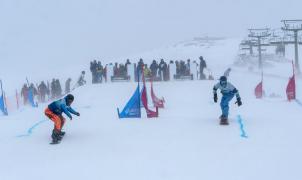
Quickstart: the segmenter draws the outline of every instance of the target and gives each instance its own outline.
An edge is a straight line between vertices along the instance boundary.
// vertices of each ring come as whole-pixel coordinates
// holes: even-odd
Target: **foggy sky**
[[[281,26],[280,20],[286,18],[300,19],[301,15],[302,0],[296,0],[173,0],[0,0],[0,55],[1,61],[8,61],[16,59],[34,59],[41,61],[56,58],[66,59],[95,57],[112,58],[143,51],[203,35],[233,37],[244,37],[247,28],[270,27],[277,28]]]

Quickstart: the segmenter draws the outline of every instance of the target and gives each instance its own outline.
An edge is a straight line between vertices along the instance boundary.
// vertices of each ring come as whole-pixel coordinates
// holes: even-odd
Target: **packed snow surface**
[[[207,61],[209,67],[217,80],[226,68],[233,67],[229,79],[239,90],[244,105],[238,108],[235,104],[235,98],[230,104],[230,126],[219,126],[220,106],[213,102],[212,87],[218,81],[175,81],[154,83],[154,90],[159,97],[163,96],[166,100],[165,109],[160,109],[158,118],[148,119],[144,113],[142,119],[118,119],[116,107],[122,108],[133,93],[137,85],[136,83],[110,83],[93,85],[89,84],[73,91],[75,98],[73,107],[81,113],[81,117],[74,117],[72,121],[67,120],[65,128],[66,134],[60,145],[49,145],[53,123],[45,117],[43,112],[47,104],[40,104],[38,108],[24,107],[5,116],[0,116],[0,141],[2,145],[0,149],[0,180],[43,180],[64,179],[81,180],[85,179],[94,180],[106,179],[121,180],[198,180],[202,179],[215,180],[266,180],[270,179],[279,180],[289,179],[294,180],[302,179],[300,168],[302,157],[301,129],[302,125],[301,117],[302,107],[297,101],[290,102],[286,100],[285,90],[288,80],[291,75],[291,62],[271,62],[275,65],[264,70],[264,88],[267,97],[259,100],[254,97],[254,88],[261,81],[260,71],[248,71],[248,67],[238,67],[232,66],[237,50],[237,41],[231,40],[223,40],[223,42],[207,47],[174,46],[163,50],[146,53],[136,56],[151,57],[168,56],[172,58],[174,52],[178,52],[178,56],[195,57],[196,61],[199,55],[203,55]],[[302,100],[301,91],[301,79],[297,78],[298,99]],[[240,116],[247,137],[241,137],[242,131],[238,122]],[[62,72],[61,76],[68,76],[68,72]]]

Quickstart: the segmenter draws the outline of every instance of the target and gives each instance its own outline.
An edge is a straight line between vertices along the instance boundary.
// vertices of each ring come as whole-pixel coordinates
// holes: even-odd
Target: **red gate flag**
[[[151,93],[152,101],[154,105],[154,107],[163,108],[164,108],[164,102],[165,104],[164,98],[160,99],[155,95],[153,88],[153,83],[151,79],[150,84],[151,82]]]
[[[292,60],[292,64],[293,74],[291,78],[290,78],[286,89],[287,99],[290,101],[296,99],[296,91],[295,76],[295,70],[294,63]]]
[[[159,113],[158,112],[158,107],[156,107],[156,111],[154,111],[150,110],[148,106],[147,91],[146,86],[144,73],[144,69],[143,68],[142,72],[143,88],[141,94],[141,101],[146,111],[148,119],[149,118],[153,118],[158,117]]]
[[[156,107],[156,111],[153,111],[149,109],[148,104],[147,97],[146,88],[144,84],[142,92],[141,97],[142,102],[147,114],[147,117],[150,118],[158,117],[158,107]]]
[[[255,90],[255,94],[256,98],[262,98],[263,96],[263,85],[262,81],[256,86]]]
[[[289,80],[286,90],[287,98],[289,101],[294,100],[296,97],[296,87],[295,80],[295,76],[293,75]]]

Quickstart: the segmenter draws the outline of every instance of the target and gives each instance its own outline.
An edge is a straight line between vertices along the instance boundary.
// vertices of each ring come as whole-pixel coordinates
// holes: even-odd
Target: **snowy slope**
[[[233,104],[231,116],[231,124],[228,128],[219,126],[217,118],[220,112],[218,105],[213,105],[211,97],[211,89],[213,82],[171,82],[166,83],[157,83],[155,87],[167,100],[167,109],[161,110],[159,119],[119,120],[116,113],[116,107],[121,107],[135,88],[135,84],[113,84],[101,86],[88,86],[75,92],[77,99],[74,106],[81,112],[82,116],[67,122],[65,129],[68,133],[60,146],[49,146],[52,124],[49,120],[35,128],[29,137],[14,137],[23,134],[34,124],[45,119],[43,115],[43,106],[36,110],[26,109],[21,113],[2,119],[1,126],[5,127],[1,133],[1,142],[6,145],[1,148],[1,157],[5,162],[0,165],[2,179],[8,180],[24,178],[29,179],[52,179],[58,176],[52,168],[56,166],[60,167],[60,179],[193,179],[300,179],[299,168],[301,147],[300,140],[301,136],[299,132],[301,123],[298,117],[302,108],[294,103],[289,104],[285,101],[277,102],[254,100],[243,84],[235,82],[237,86],[241,88],[244,106],[238,110]],[[242,116],[249,139],[240,138],[240,130],[235,118],[238,114]],[[108,92],[124,88],[124,91],[114,94]]]
[[[34,180],[71,179],[75,180],[88,179],[92,180],[107,179],[116,179],[134,180],[139,179],[198,180],[202,179],[221,180],[243,180],[268,179],[281,180],[285,179],[298,180],[302,178],[299,165],[302,160],[300,153],[302,151],[301,132],[302,123],[300,119],[302,107],[295,102],[286,102],[285,89],[290,73],[290,63],[280,69],[280,64],[275,64],[276,69],[272,68],[265,69],[276,76],[265,76],[265,90],[268,95],[274,93],[280,97],[267,97],[262,100],[255,99],[253,93],[254,88],[260,79],[260,74],[256,72],[250,72],[245,68],[234,67],[229,79],[240,91],[244,105],[239,108],[233,104],[235,100],[231,101],[230,127],[223,127],[218,125],[218,118],[220,114],[219,104],[214,104],[212,98],[212,88],[216,81],[202,81],[160,82],[153,85],[158,96],[166,97],[166,108],[160,111],[160,117],[155,119],[148,119],[144,116],[140,119],[119,120],[117,116],[116,107],[122,108],[132,94],[136,87],[136,83],[112,83],[96,85],[89,85],[76,89],[73,93],[76,97],[74,108],[81,112],[81,117],[76,117],[71,121],[67,121],[65,128],[67,133],[61,144],[56,146],[50,146],[50,133],[54,125],[42,114],[47,104],[42,104],[36,109],[26,107],[5,117],[0,116],[0,141],[3,145],[0,149],[0,172],[1,180],[9,180],[30,179]],[[188,57],[196,59],[203,54],[216,78],[234,61],[237,51],[237,40],[226,40],[210,47],[199,47],[175,46],[136,55],[150,60],[154,57],[172,58],[176,56],[182,58]],[[248,138],[242,138],[238,121],[238,114],[242,118]],[[297,79],[298,90],[301,91],[301,79]],[[69,72],[62,72],[61,76],[68,76]]]

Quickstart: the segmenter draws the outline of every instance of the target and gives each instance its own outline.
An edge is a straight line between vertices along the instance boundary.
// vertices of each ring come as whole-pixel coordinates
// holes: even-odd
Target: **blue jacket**
[[[56,101],[55,101],[48,105],[48,107],[54,114],[58,115],[62,115],[62,113],[65,113],[69,118],[73,118],[72,117],[70,113],[77,115],[76,114],[78,113],[69,106],[67,106],[66,101],[66,99],[64,98]]]

